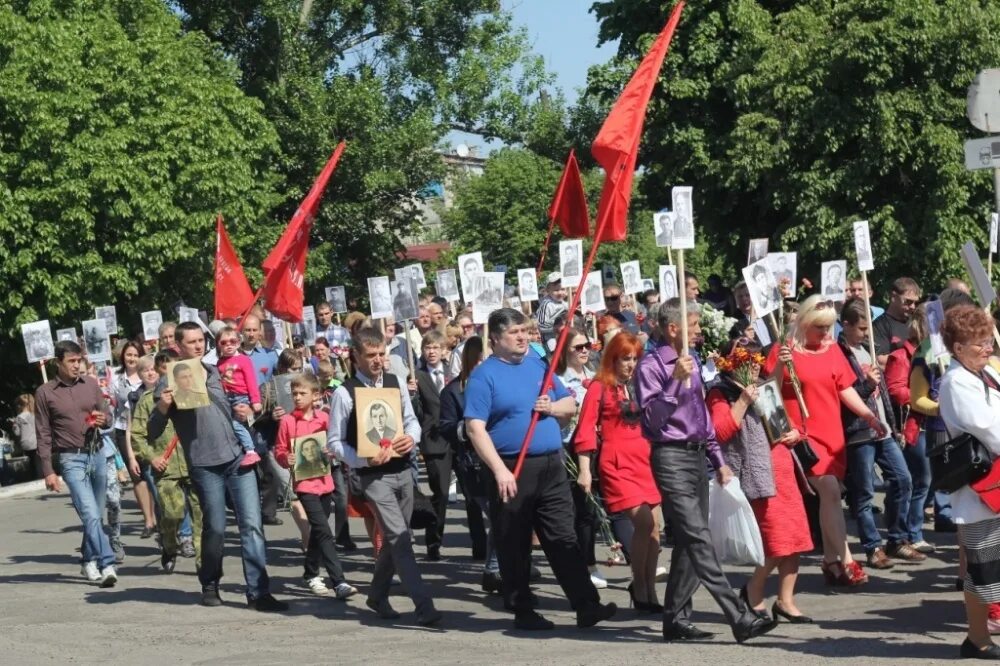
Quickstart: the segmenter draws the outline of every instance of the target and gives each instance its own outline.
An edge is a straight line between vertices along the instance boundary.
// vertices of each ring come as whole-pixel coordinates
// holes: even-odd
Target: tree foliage
[[[962,140],[978,135],[965,118],[966,90],[977,71],[1000,62],[1000,45],[993,37],[1000,28],[1000,8],[993,2],[960,0],[811,0],[795,3],[773,0],[694,0],[686,8],[650,108],[639,162],[645,169],[641,191],[652,201],[666,201],[670,185],[685,183],[695,185],[697,223],[738,266],[745,259],[748,238],[770,236],[772,247],[799,251],[800,274],[816,274],[820,261],[854,255],[849,223],[858,219],[870,219],[880,283],[909,273],[933,287],[961,271],[957,250],[970,238],[983,248],[992,194],[988,174],[964,171]],[[594,4],[604,40],[620,38],[619,58],[590,72],[589,94],[574,114],[586,120],[589,109],[606,107],[620,90],[631,68],[665,22],[671,6],[654,0],[600,0]]]

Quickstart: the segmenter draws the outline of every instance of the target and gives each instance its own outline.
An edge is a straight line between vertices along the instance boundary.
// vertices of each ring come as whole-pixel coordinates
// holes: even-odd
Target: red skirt
[[[751,500],[751,504],[761,532],[766,557],[772,558],[782,557],[812,550],[813,544],[805,508],[799,486],[791,450],[782,444],[771,447],[772,467],[776,490],[775,497]]]

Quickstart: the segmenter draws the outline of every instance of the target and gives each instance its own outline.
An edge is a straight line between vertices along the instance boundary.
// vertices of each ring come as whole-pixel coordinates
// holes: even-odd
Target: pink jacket
[[[291,451],[292,440],[298,437],[314,434],[322,434],[321,440],[325,444],[328,421],[328,414],[320,410],[312,410],[312,418],[307,420],[303,418],[303,414],[297,410],[282,417],[279,424],[274,452],[275,459],[282,466],[286,468],[293,467],[290,463],[289,458]],[[300,481],[294,480],[293,489],[296,493],[303,493],[321,495],[334,492],[334,484],[331,475],[327,473],[325,477],[313,478]]]
[[[243,395],[249,397],[251,404],[262,403],[254,365],[250,357],[242,354],[237,354],[227,358],[220,358],[217,365],[225,392],[229,394]]]

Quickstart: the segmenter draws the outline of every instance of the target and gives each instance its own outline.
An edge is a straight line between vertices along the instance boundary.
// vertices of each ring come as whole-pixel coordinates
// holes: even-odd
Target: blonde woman
[[[868,579],[860,564],[853,559],[848,546],[846,526],[841,505],[841,489],[847,466],[846,448],[841,413],[841,405],[861,418],[881,437],[887,436],[884,425],[859,396],[854,387],[856,377],[854,371],[831,335],[831,329],[836,320],[835,309],[817,294],[801,303],[793,335],[778,345],[773,346],[764,370],[781,383],[783,399],[792,427],[802,433],[819,460],[805,472],[820,501],[820,518],[824,557],[822,567],[826,583],[832,586],[857,586],[866,583]],[[789,361],[793,362],[810,416],[803,420],[786,366]]]

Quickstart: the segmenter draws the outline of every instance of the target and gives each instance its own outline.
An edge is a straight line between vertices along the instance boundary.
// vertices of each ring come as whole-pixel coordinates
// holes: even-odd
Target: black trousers
[[[442,454],[424,454],[423,456],[431,492],[431,503],[437,517],[436,526],[425,531],[425,540],[428,547],[441,545],[445,528],[447,510],[452,469],[452,454],[449,450]]]
[[[343,470],[343,465],[332,466],[331,472],[334,482],[333,504],[335,540],[340,543],[348,543],[351,539],[349,530],[348,513],[348,486]]]
[[[336,551],[333,534],[329,524],[329,519],[333,497],[332,493],[320,495],[305,493],[297,493],[310,525],[310,534],[305,559],[304,578],[308,580],[320,575],[320,565],[324,567],[334,586],[344,581],[344,573]]]
[[[279,478],[274,473],[270,459],[266,449],[256,467],[257,476],[261,499],[261,511],[262,519],[268,521],[274,520],[277,516],[278,497],[281,483]]]
[[[599,595],[592,582],[573,527],[574,509],[561,449],[553,454],[526,458],[517,485],[517,495],[507,503],[500,500],[495,478],[491,479],[490,494],[492,522],[503,584],[505,598],[512,599],[516,613],[530,610],[531,534],[535,532],[559,583],[574,609],[578,610],[590,604],[599,602]],[[506,466],[513,471],[517,459],[503,459]]]
[[[574,525],[577,541],[588,566],[596,566],[596,534],[597,518],[595,509],[586,494],[574,479],[570,479],[569,483],[574,504],[575,514]]]
[[[479,482],[479,471],[474,469],[457,464],[455,470],[459,488],[463,495],[468,528],[472,546],[473,555],[484,559],[487,553],[487,535],[483,511],[477,498],[486,496],[484,485]]]

